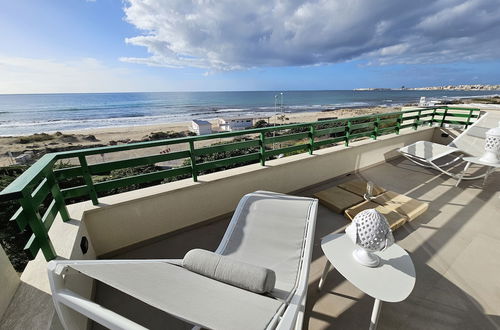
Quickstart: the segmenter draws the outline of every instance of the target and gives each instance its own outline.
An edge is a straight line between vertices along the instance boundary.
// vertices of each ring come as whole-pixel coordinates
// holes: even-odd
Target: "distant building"
[[[430,101],[426,100],[426,97],[422,96],[419,101],[419,106],[423,107],[426,106],[435,106],[437,102],[435,101]]]
[[[232,131],[243,130],[247,128],[252,127],[253,125],[254,118],[252,117],[243,118],[241,117],[236,117],[234,118],[218,118],[218,130],[221,131]]]
[[[212,132],[212,125],[210,122],[202,120],[192,120],[192,125],[191,130],[198,135],[202,135],[211,134]]]

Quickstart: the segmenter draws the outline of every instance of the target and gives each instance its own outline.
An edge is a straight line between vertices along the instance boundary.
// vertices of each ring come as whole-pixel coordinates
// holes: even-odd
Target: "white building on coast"
[[[252,126],[254,121],[254,117],[235,117],[233,118],[218,118],[217,120],[218,126],[218,130],[221,131],[229,131],[227,132],[234,131],[243,130]]]
[[[191,127],[191,131],[197,134],[198,135],[202,135],[211,134],[212,132],[212,124],[209,122],[204,120],[200,120],[194,119],[196,120],[192,120]]]

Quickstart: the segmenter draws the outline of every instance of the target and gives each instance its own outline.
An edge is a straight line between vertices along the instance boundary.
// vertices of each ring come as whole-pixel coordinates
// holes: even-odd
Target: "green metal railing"
[[[47,261],[57,257],[47,232],[59,212],[63,221],[70,221],[66,205],[67,200],[75,198],[84,198],[96,205],[99,203],[99,196],[114,189],[184,176],[191,176],[195,182],[201,172],[218,168],[258,162],[264,167],[267,160],[282,154],[306,152],[313,155],[314,150],[341,142],[348,146],[353,139],[369,137],[376,140],[378,136],[396,133],[405,128],[417,129],[421,125],[450,124],[469,126],[479,115],[479,109],[447,107],[431,107],[420,109],[298,124],[292,124],[199,136],[194,136],[156,141],[152,141],[47,154],[41,158],[0,193],[0,201],[19,200],[20,207],[11,218],[23,230],[29,227],[33,233],[25,248],[34,256],[41,249]],[[105,162],[89,163],[88,157],[113,153],[148,148],[169,146],[182,145],[185,150]],[[114,170],[154,164],[161,162],[185,160],[183,165],[173,168],[99,182],[94,178]],[[241,155],[203,162],[199,161],[202,156],[236,150],[255,151]],[[197,142],[221,139],[247,137],[242,141],[233,141],[223,144],[196,147]],[[76,159],[76,164],[67,168],[57,169],[53,167],[57,161]],[[61,181],[78,178],[83,184],[61,189]]]

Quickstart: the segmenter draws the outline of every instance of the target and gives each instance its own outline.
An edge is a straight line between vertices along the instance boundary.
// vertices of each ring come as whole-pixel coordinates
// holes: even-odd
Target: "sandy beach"
[[[12,165],[15,161],[9,156],[9,152],[14,156],[24,153],[33,153],[34,159],[44,153],[65,148],[96,146],[103,146],[127,143],[144,140],[153,132],[178,132],[189,131],[191,122],[178,122],[154,125],[123,127],[112,127],[72,131],[64,131],[57,137],[43,141],[24,143],[20,143],[21,137],[0,137],[0,166]],[[286,124],[312,122],[321,119],[338,117],[343,118],[386,112],[399,111],[398,107],[372,107],[368,108],[340,109],[332,111],[296,113],[285,113],[285,119],[280,119],[279,115],[268,118],[270,123]],[[156,154],[163,151],[161,147],[142,149],[125,152],[119,152],[89,159],[91,163],[143,156],[149,154]],[[197,146],[206,146],[220,141],[220,139],[197,142]],[[184,145],[170,146],[169,151],[176,151],[186,149]],[[214,132],[216,128],[216,120],[211,120]]]

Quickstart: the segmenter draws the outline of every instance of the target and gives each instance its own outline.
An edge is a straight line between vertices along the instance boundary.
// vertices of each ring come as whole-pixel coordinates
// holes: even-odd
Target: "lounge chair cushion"
[[[188,251],[183,260],[183,267],[191,271],[218,281],[232,285],[243,289],[262,294],[270,291],[274,288],[276,280],[275,272],[267,268],[257,266],[246,263],[208,251],[200,249],[196,249]]]
[[[271,269],[276,273],[276,284],[270,295],[276,298],[286,301],[292,297],[296,287],[304,249],[308,223],[314,221],[310,219],[311,209],[317,205],[314,199],[259,191],[246,196],[244,202],[240,203],[235,213],[234,227],[228,229],[222,243],[216,252],[237,260]]]
[[[272,322],[273,318],[283,303],[270,297],[253,293],[209,278],[195,273],[181,267],[160,261],[156,263],[140,264],[136,263],[126,264],[78,264],[69,266],[90,277],[100,281],[112,287],[182,320],[211,329],[266,329]]]

